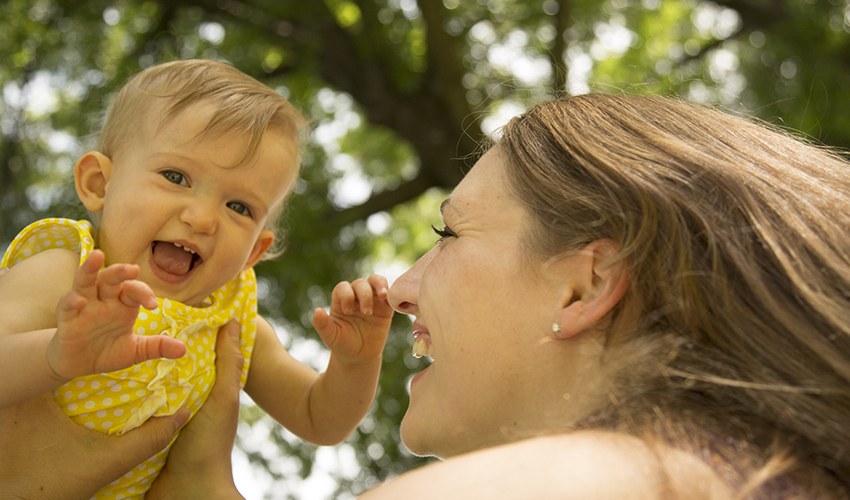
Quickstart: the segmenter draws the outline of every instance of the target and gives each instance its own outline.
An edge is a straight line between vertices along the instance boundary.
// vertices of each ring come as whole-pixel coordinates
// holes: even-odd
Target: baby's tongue
[[[170,243],[157,241],[153,244],[153,258],[156,265],[168,273],[175,275],[184,275],[191,269],[192,259],[192,254]]]

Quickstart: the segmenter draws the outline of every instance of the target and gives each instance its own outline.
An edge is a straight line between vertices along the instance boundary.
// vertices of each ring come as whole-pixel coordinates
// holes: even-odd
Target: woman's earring
[[[552,327],[552,331],[556,333],[560,331],[561,329],[561,328],[557,322],[553,322]]]

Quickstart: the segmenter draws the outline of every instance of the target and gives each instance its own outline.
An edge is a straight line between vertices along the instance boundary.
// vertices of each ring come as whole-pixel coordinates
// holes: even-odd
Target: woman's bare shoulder
[[[626,434],[598,431],[584,431],[535,438],[474,452],[424,467],[398,477],[361,496],[361,500],[437,498],[446,499],[488,498],[493,499],[622,499],[647,500],[664,498],[720,500],[732,497],[720,477],[694,455],[659,444],[651,444]]]

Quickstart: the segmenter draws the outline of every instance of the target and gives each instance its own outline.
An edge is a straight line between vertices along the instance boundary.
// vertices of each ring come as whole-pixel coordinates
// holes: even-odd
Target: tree
[[[850,147],[850,115],[842,104],[850,101],[850,15],[843,0],[786,0],[606,0],[325,0],[312,2],[259,0],[91,0],[8,0],[0,8],[0,83],[3,89],[0,122],[0,241],[7,243],[23,225],[47,214],[84,217],[67,185],[74,159],[81,153],[110,94],[138,70],[164,60],[197,57],[224,59],[286,95],[313,120],[303,155],[303,171],[288,213],[287,251],[282,258],[259,265],[262,312],[285,328],[291,348],[317,341],[308,320],[312,307],[325,305],[335,282],[363,275],[382,262],[411,262],[434,242],[427,226],[440,224],[435,205],[463,176],[483,137],[508,115],[535,101],[590,90],[669,93],[755,115],[778,125],[792,127],[834,146]],[[417,364],[410,355],[409,321],[399,316],[388,346],[378,401],[366,422],[348,442],[364,469],[357,477],[339,477],[340,493],[354,492],[423,462],[399,446],[397,426],[407,404],[406,381]],[[291,439],[277,427],[267,431],[302,476],[310,473],[316,450]],[[275,472],[267,453],[249,450],[249,456]],[[255,409],[245,409],[245,422],[263,422]]]

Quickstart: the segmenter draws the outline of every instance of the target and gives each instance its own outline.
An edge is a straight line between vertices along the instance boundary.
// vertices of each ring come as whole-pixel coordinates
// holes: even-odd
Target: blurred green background
[[[332,285],[377,271],[394,278],[437,240],[428,226],[439,225],[437,205],[472,164],[478,141],[532,103],[555,96],[596,91],[676,94],[695,101],[718,105],[802,132],[817,141],[846,149],[850,139],[850,0],[299,0],[86,0],[6,0],[0,4],[0,242],[4,249],[23,225],[46,216],[84,216],[71,188],[73,161],[89,147],[108,97],[133,74],[150,65],[179,58],[223,59],[285,95],[308,116],[311,124],[303,154],[303,174],[286,216],[287,252],[279,259],[258,266],[262,312],[277,325],[282,338],[294,355],[321,370],[327,356],[309,322],[313,307],[326,306]],[[407,381],[427,361],[411,358],[410,319],[397,315],[387,348],[377,404],[354,436],[338,447],[320,449],[304,444],[266,418],[249,400],[243,404],[236,459],[240,487],[252,498],[349,498],[381,481],[428,461],[410,455],[399,442],[398,426],[408,402]]]

